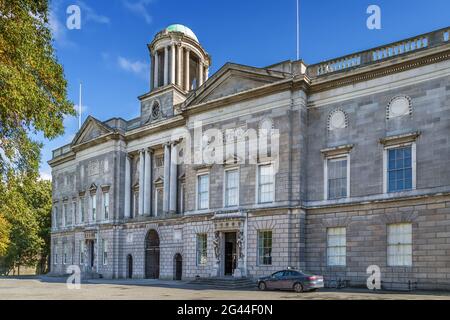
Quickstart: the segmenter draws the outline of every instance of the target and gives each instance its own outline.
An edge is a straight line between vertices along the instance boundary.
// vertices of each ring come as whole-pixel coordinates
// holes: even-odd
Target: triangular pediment
[[[187,107],[191,105],[195,105],[223,98],[229,96],[234,95],[285,79],[286,73],[271,70],[228,63],[224,66],[198,89],[191,94],[185,102],[183,107]]]
[[[99,137],[113,132],[113,130],[108,126],[91,116],[89,116],[84,123],[73,140],[72,146],[84,143],[89,141],[94,140]]]

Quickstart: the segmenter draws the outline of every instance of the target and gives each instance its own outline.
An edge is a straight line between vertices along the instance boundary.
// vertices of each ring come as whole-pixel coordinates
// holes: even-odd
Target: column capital
[[[155,153],[154,152],[154,151],[153,147],[147,147],[146,146],[145,151],[151,154]]]

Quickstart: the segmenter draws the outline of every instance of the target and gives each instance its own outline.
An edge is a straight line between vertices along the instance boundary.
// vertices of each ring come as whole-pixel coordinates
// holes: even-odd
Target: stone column
[[[170,197],[169,199],[170,187],[170,145],[171,144],[167,143],[164,146],[164,181],[163,202],[163,214],[167,214],[169,210],[169,203]]]
[[[153,83],[154,88],[157,88],[159,83],[158,75],[159,73],[159,56],[157,50],[154,55],[154,70]]]
[[[171,84],[175,84],[176,82],[176,78],[175,80],[176,74],[176,56],[175,52],[176,48],[175,44],[172,44],[171,47],[171,71],[170,82]]]
[[[151,54],[150,57],[151,62],[150,71],[150,90],[153,90],[154,88],[154,78],[153,80],[154,74],[154,67],[155,63],[154,59],[154,55]]]
[[[185,57],[184,76],[184,88],[186,91],[190,91],[190,82],[189,80],[190,76],[189,72],[190,58],[190,53],[189,49],[186,48],[185,53]]]
[[[182,70],[183,62],[182,64],[183,58],[183,46],[182,48],[180,44],[177,48],[178,52],[177,59],[177,64],[176,71],[177,77],[176,81],[177,85],[181,87],[183,86],[182,75]]]
[[[131,214],[130,215],[131,205],[130,201],[131,197],[131,160],[128,154],[126,155],[125,170],[125,191],[124,212],[124,217],[126,218],[130,218]]]
[[[209,67],[207,66],[205,66],[205,74],[204,81],[207,81],[209,78]]]
[[[139,200],[138,213],[139,215],[143,215],[144,203],[144,198],[145,184],[144,180],[145,168],[145,161],[144,150],[141,150],[140,153],[139,174]]]
[[[204,69],[203,62],[201,61],[199,61],[198,70],[198,82],[197,87],[200,87],[203,83],[203,75]]]
[[[152,149],[148,148],[145,151],[145,165],[144,184],[145,188],[144,189],[144,214],[149,215],[151,215],[151,198],[152,194],[151,181],[152,172],[151,174],[152,166]]]
[[[178,180],[177,173],[178,151],[178,147],[176,143],[173,143],[171,149],[171,153],[170,174],[170,197],[169,212],[173,214],[177,212],[177,198]]]
[[[167,45],[164,49],[164,85],[168,85],[169,81],[169,56],[168,47]]]

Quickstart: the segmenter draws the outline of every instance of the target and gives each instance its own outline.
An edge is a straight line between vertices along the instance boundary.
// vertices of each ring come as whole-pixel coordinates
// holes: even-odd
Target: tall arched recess
[[[145,239],[145,277],[149,279],[159,279],[160,254],[160,243],[158,233],[154,230],[150,230],[147,235]]]

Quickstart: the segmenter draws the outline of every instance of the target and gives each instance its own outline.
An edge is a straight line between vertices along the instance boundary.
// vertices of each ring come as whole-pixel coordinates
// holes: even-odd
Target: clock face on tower
[[[160,106],[159,102],[155,101],[152,107],[151,113],[152,117],[152,119],[158,119],[160,116],[161,109],[160,111]]]

